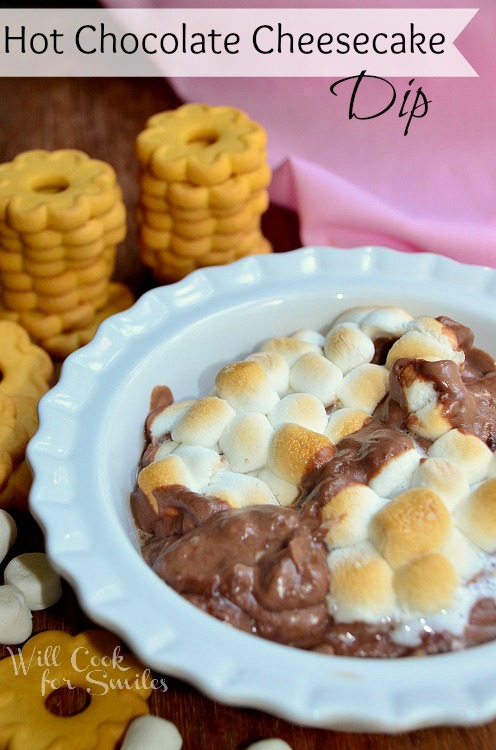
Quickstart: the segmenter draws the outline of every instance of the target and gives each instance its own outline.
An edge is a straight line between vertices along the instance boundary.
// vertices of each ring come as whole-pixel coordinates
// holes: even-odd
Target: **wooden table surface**
[[[134,138],[152,113],[177,106],[180,102],[166,82],[159,79],[122,79],[106,80],[84,79],[0,79],[0,162],[8,161],[21,151],[32,148],[80,148],[92,156],[110,162],[116,170],[129,211],[129,235],[119,252],[116,277],[130,285],[138,295],[154,282],[140,264],[136,251],[133,210],[137,197],[137,167],[133,152]],[[395,736],[336,733],[298,727],[258,711],[233,708],[214,703],[183,682],[167,677],[169,689],[166,693],[154,691],[150,701],[151,711],[175,722],[184,738],[184,750],[240,750],[256,739],[278,736],[287,741],[294,750],[313,750],[325,748],[340,750],[419,750],[493,750],[496,746],[496,722],[479,728],[466,729],[444,728],[426,730]],[[60,602],[46,611],[34,613],[34,633],[54,627],[74,634],[93,626],[78,606],[74,593],[64,583],[64,593]],[[285,251],[299,246],[297,216],[272,205],[264,219],[264,231],[278,250]],[[15,514],[20,537],[5,562],[21,552],[44,549],[42,536],[33,519],[26,515]]]

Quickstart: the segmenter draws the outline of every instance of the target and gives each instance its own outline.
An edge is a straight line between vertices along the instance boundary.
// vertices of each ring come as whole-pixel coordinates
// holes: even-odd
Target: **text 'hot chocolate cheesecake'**
[[[472,330],[446,317],[414,317],[398,307],[360,307],[348,311],[334,321],[326,336],[310,329],[267,341],[257,353],[220,369],[210,396],[174,403],[168,387],[155,387],[146,424],[147,441],[131,503],[145,559],[166,583],[205,611],[244,630],[286,644],[338,654],[369,656],[390,656],[447,651],[496,638],[496,370],[493,358],[474,347]]]

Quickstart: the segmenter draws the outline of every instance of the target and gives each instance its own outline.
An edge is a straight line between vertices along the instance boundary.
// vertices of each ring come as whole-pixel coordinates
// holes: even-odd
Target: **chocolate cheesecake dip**
[[[475,347],[471,329],[446,317],[416,317],[397,307],[352,308],[335,320],[325,335],[308,329],[267,341],[257,353],[220,369],[211,396],[175,402],[166,385],[154,388],[145,427],[146,441],[130,505],[142,544],[142,555],[158,576],[194,605],[228,624],[279,643],[336,655],[386,657],[436,653],[468,647],[496,637],[496,370],[493,358]]]

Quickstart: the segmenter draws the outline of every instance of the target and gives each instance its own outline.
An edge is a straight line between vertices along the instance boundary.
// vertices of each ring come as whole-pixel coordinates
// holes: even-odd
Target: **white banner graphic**
[[[469,77],[478,75],[453,43],[477,12],[473,9],[203,9],[129,9],[107,10],[77,9],[38,10],[0,9],[0,75],[5,76],[92,76],[259,77],[333,77],[352,76],[365,69],[369,75],[399,77]]]

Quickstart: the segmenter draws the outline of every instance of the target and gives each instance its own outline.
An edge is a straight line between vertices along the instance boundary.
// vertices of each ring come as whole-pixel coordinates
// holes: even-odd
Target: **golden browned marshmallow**
[[[290,368],[302,355],[311,352],[322,354],[321,350],[318,346],[296,338],[290,337],[279,337],[271,339],[264,344],[261,349],[262,352],[274,352],[280,354],[286,361]]]
[[[401,308],[393,306],[383,306],[371,311],[362,318],[359,323],[361,330],[372,339],[383,337],[391,338],[394,337],[399,337],[405,333],[408,325],[413,319],[411,315]]]
[[[260,469],[267,464],[271,439],[274,431],[266,416],[258,412],[247,412],[236,416],[230,421],[221,436],[219,442],[219,446],[227,459],[230,468],[233,472],[246,473]]]
[[[228,365],[221,369],[216,378],[216,385],[219,395],[233,407],[236,412],[257,411],[266,414],[272,409],[279,400],[278,393],[264,367],[258,361],[245,361]]]
[[[455,350],[451,347],[449,338],[443,339],[436,338],[422,331],[409,329],[404,335],[393,344],[388,354],[386,362],[386,367],[390,368],[395,361],[401,358],[410,358],[448,360],[452,360],[459,364],[463,363],[464,357],[463,352]]]
[[[150,429],[151,438],[154,443],[166,434],[170,433],[175,425],[179,420],[191,407],[196,402],[193,400],[184,400],[172,404],[156,415],[151,422]]]
[[[370,487],[380,496],[386,498],[392,497],[405,490],[409,487],[413,474],[419,463],[421,456],[415,449],[411,448],[393,456],[383,463],[373,477],[369,481]]]
[[[329,601],[331,614],[337,622],[349,622],[356,621],[373,622],[392,615],[394,611],[395,601],[392,582],[393,574],[389,565],[367,541],[352,547],[332,551],[328,558],[330,573],[330,592]]]
[[[415,330],[425,334],[437,340],[444,345],[447,345],[455,353],[459,354],[459,359],[454,359],[461,364],[464,360],[464,353],[459,349],[459,345],[457,337],[454,331],[450,328],[446,326],[438,320],[429,316],[419,316],[411,322],[408,326],[410,330]]]
[[[295,424],[284,424],[276,429],[273,438],[269,455],[269,466],[276,475],[290,484],[299,485],[306,471],[310,468],[312,461],[320,451],[326,449],[327,455],[331,457],[334,451],[332,444],[324,435],[317,433]]]
[[[286,395],[289,389],[289,377],[290,369],[285,359],[279,354],[275,352],[258,352],[247,357],[245,361],[254,361],[259,363],[266,372],[280,397]]]
[[[298,485],[287,482],[276,475],[267,466],[258,473],[258,479],[266,483],[274,495],[279,504],[284,506],[288,506],[294,503],[299,496],[300,492]]]
[[[226,502],[233,508],[237,508],[263,504],[278,504],[268,486],[263,482],[257,478],[229,471],[219,471],[212,479],[205,491],[206,495],[218,498]]]
[[[455,589],[458,583],[458,577],[453,567],[447,558],[438,552],[433,552],[421,556],[409,562],[394,573],[393,583],[395,592],[400,602],[412,610],[428,614],[449,608],[454,602]]]
[[[447,540],[452,528],[451,516],[439,496],[430,490],[423,488],[411,489],[395,498],[382,508],[372,519],[370,525],[371,539],[379,551],[393,568],[397,568],[418,556],[439,549]]]
[[[443,458],[456,463],[464,472],[469,484],[473,484],[485,478],[492,458],[491,452],[484,442],[474,434],[466,433],[459,429],[452,429],[434,442],[428,452],[430,457]]]
[[[235,416],[235,412],[225,400],[217,397],[206,397],[195,402],[184,414],[175,425],[172,431],[172,439],[177,442],[197,445],[208,448],[213,448],[216,444],[229,421]]]
[[[421,460],[412,477],[411,487],[425,487],[430,489],[436,493],[443,501],[448,509],[452,511],[463,497],[469,494],[469,485],[465,475],[459,466],[452,461],[440,458],[429,458]]]
[[[445,413],[443,406],[436,401],[429,404],[424,407],[417,412],[408,416],[406,420],[406,425],[411,431],[420,436],[432,440],[436,440],[450,430],[452,426]]]
[[[381,506],[383,502],[376,493],[365,484],[351,484],[342,489],[328,501],[322,509],[322,525],[326,532],[326,541],[331,548],[336,548],[348,546],[364,541],[368,538],[368,525],[371,518]]]
[[[362,428],[371,418],[367,412],[360,409],[347,407],[338,409],[331,413],[325,433],[325,434],[335,446],[344,438]]]
[[[156,461],[141,470],[138,476],[138,484],[140,488],[146,496],[155,512],[158,512],[158,504],[152,492],[159,488],[174,485],[182,485],[192,489],[193,481],[184,461],[179,456],[171,455],[161,460]]]
[[[496,552],[496,478],[491,478],[478,486],[470,495],[465,502],[458,507],[455,518],[458,526],[478,547],[486,552],[492,553]]]
[[[371,364],[363,364],[355,368],[345,376],[337,391],[337,395],[339,400],[344,407],[349,407],[362,410],[371,415],[374,411],[378,404],[388,392],[389,384],[389,378],[387,370],[382,366]]]
[[[295,393],[287,396],[278,402],[274,408],[268,413],[268,418],[273,427],[275,428],[284,423],[291,423],[299,425],[315,432],[323,433],[327,425],[327,415],[324,407],[321,401],[315,396],[304,393]]]
[[[334,364],[345,374],[349,372],[361,364],[368,363],[373,359],[375,351],[374,345],[371,339],[360,330],[358,324],[351,322],[344,322],[337,325],[333,326],[326,336],[324,349],[326,357]]]
[[[325,357],[315,353],[307,353],[298,359],[291,369],[289,376],[289,383],[291,387],[295,392],[311,394],[316,397],[326,406],[330,405],[335,401],[337,389],[343,378],[342,371]]]
[[[414,362],[410,362],[395,374],[401,388],[408,415],[406,421],[407,427],[419,436],[434,440],[449,431],[452,427],[444,412],[442,404],[438,402],[438,394],[432,381],[421,376]]]
[[[301,329],[292,334],[291,338],[292,337],[311,344],[317,346],[322,349],[324,347],[325,337],[319,332],[314,330],[308,329]]]

